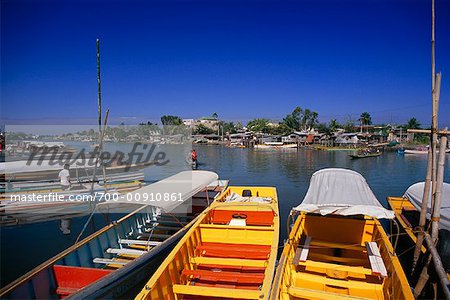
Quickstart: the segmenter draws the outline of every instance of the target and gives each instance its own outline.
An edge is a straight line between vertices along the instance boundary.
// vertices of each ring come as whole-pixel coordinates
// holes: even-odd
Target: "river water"
[[[281,227],[280,238],[282,242],[286,237],[286,219],[291,208],[301,202],[307,191],[311,175],[316,171],[323,168],[345,168],[355,170],[363,175],[377,198],[386,206],[386,196],[401,196],[409,186],[416,182],[424,180],[426,167],[426,155],[400,155],[395,152],[386,152],[378,157],[352,160],[348,157],[349,151],[323,151],[300,149],[270,150],[231,148],[219,146],[196,145],[199,162],[199,169],[213,171],[219,174],[220,179],[230,179],[230,185],[249,185],[272,186],[277,188],[281,218]],[[1,248],[1,286],[6,284],[37,265],[73,244],[85,221],[86,217],[73,220],[72,225],[72,234],[68,236],[61,235],[57,221],[53,221],[36,224],[1,228],[0,234]],[[169,145],[160,145],[159,150],[166,152],[173,162],[161,167],[150,167],[145,170],[146,181],[155,181],[189,168],[185,161],[186,148],[181,151]],[[450,183],[450,155],[446,155],[445,181]],[[105,225],[101,218],[97,218],[95,224],[89,226],[88,233]],[[111,145],[107,147],[126,151],[130,146]]]

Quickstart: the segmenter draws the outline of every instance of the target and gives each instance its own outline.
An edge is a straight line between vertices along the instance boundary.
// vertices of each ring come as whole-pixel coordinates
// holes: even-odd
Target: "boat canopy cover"
[[[130,192],[125,196],[116,201],[107,202],[98,204],[99,205],[111,203],[112,205],[125,203],[130,204],[149,205],[160,208],[165,212],[169,212],[193,197],[196,194],[204,189],[213,182],[217,182],[218,176],[215,172],[194,170],[195,171],[183,171],[154,183]]]
[[[443,188],[441,196],[441,208],[440,227],[450,231],[450,183],[443,183]],[[414,184],[407,189],[404,196],[420,211],[422,206],[422,200],[424,187],[425,183],[423,181],[418,183]],[[427,218],[431,220],[431,190],[428,200]]]
[[[312,175],[308,191],[302,203],[293,209],[297,211],[319,213],[322,215],[334,214],[347,216],[350,215],[364,215],[379,219],[382,218],[394,219],[394,212],[386,209],[382,206],[374,195],[363,176],[355,171],[344,169],[331,168],[319,170]]]

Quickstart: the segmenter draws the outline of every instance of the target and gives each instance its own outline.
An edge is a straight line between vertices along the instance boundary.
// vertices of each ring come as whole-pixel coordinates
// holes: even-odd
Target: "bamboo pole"
[[[436,183],[437,169],[437,157],[436,153],[437,141],[438,114],[438,102],[436,99],[436,82],[435,59],[435,0],[432,0],[432,30],[431,45],[432,79],[432,116],[431,137],[432,159],[432,172],[431,176],[432,188],[432,211],[435,200]]]
[[[440,146],[439,159],[437,171],[436,192],[435,198],[434,209],[432,212],[431,224],[431,228],[433,243],[435,243],[438,237],[439,223],[440,216],[441,202],[443,183],[444,176],[445,156],[445,152],[447,144],[447,137],[443,136],[440,140]]]
[[[436,272],[439,278],[440,284],[441,282],[443,292],[446,299],[450,300],[450,292],[449,287],[450,289],[449,283],[446,272],[443,266],[441,261],[437,250],[434,245],[433,241],[429,234],[425,233],[424,234],[424,238],[429,249],[431,253]]]
[[[102,111],[102,105],[101,90],[100,63],[100,40],[98,39],[96,40],[97,52],[97,73],[98,93],[98,120],[99,134],[99,138],[101,133]]]
[[[418,133],[427,134],[431,134],[431,130],[423,129],[407,129],[407,133]],[[437,134],[442,135],[450,135],[450,131],[448,130],[439,130],[438,129]]]
[[[432,168],[431,147],[428,151],[428,158],[426,178],[424,188],[422,200],[422,205],[420,213],[419,228],[419,233],[417,237],[417,240],[414,253],[413,262],[411,273],[413,274],[417,265],[417,262],[420,256],[422,246],[423,242],[423,231],[426,224],[426,215],[427,211],[430,192],[431,176]]]

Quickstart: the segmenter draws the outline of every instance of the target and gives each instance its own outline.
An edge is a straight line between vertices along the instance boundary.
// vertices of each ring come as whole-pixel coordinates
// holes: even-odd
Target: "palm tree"
[[[368,112],[364,112],[360,115],[360,119],[359,119],[361,126],[361,133],[362,131],[362,127],[365,125],[371,125],[372,123],[371,117],[369,113]]]
[[[419,129],[421,126],[420,122],[415,118],[413,117],[414,118],[410,118],[407,122],[405,126],[406,129]]]

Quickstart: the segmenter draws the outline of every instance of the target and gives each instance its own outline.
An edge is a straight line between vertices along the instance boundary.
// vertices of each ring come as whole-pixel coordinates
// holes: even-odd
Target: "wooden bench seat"
[[[238,216],[246,220],[246,225],[253,226],[272,226],[274,221],[274,211],[250,211],[228,210],[222,210],[216,209],[211,212],[211,223],[216,224],[224,224],[224,225],[228,224],[234,216]]]
[[[224,271],[198,270],[190,270],[184,269],[181,275],[189,277],[190,280],[210,281],[218,283],[224,283],[247,284],[261,284],[264,280],[264,273],[247,273]]]
[[[57,287],[56,294],[63,296],[67,296],[109,274],[114,270],[110,270],[93,268],[59,265],[53,265],[53,271]]]
[[[213,243],[204,243],[196,247],[196,251],[198,256],[215,257],[231,258],[254,259],[268,259],[271,249],[270,245],[261,245],[239,244]]]

